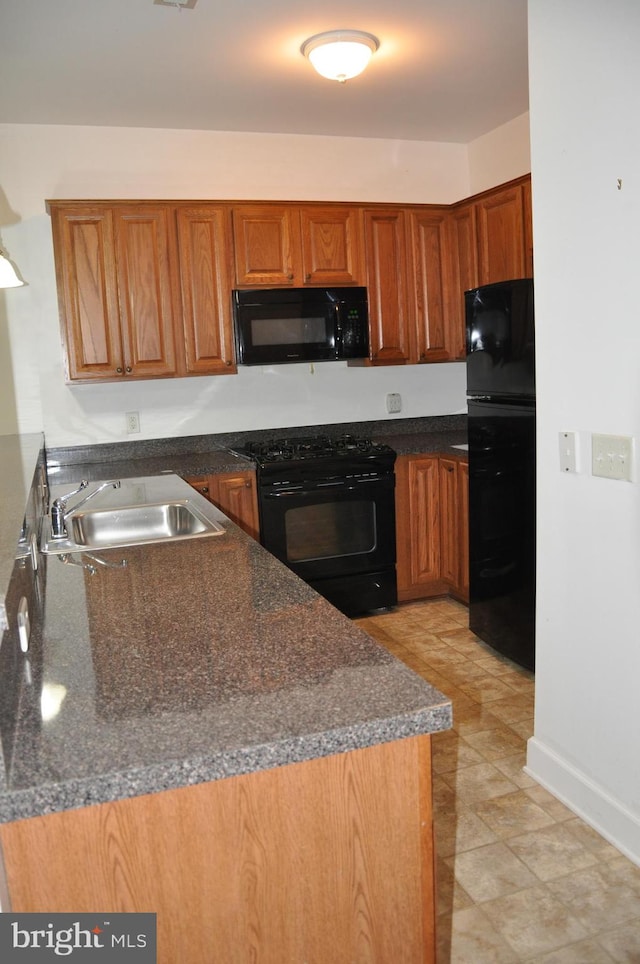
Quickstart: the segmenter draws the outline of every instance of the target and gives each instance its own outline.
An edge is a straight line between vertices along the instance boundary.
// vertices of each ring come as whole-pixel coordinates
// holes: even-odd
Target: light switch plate
[[[633,437],[596,434],[592,434],[592,475],[607,478],[630,481],[632,476],[632,447]]]
[[[402,408],[402,401],[400,393],[388,393],[386,397],[386,409],[389,414],[395,414],[401,412]]]

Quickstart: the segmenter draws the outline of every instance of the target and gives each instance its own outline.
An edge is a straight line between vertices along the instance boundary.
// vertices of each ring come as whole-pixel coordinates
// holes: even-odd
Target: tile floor
[[[438,964],[608,964],[612,962],[640,963],[640,870],[523,772],[526,742],[533,729],[534,676],[494,652],[469,631],[467,608],[453,601],[441,599],[402,605],[396,611],[358,620],[359,625],[453,700],[454,729],[433,737],[434,808],[438,882]]]

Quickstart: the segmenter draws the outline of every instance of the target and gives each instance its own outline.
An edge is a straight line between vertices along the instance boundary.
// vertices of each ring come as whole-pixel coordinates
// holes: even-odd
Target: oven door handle
[[[347,493],[361,491],[363,486],[370,486],[374,485],[379,488],[393,488],[395,483],[394,475],[387,477],[375,477],[350,480],[316,481],[278,490],[262,489],[260,495],[264,499],[290,498],[311,495],[315,492],[328,491],[339,491]]]

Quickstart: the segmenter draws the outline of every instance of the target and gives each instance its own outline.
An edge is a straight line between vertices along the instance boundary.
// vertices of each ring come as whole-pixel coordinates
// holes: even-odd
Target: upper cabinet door
[[[407,261],[406,214],[404,210],[396,208],[366,209],[364,213],[365,244],[369,308],[371,361],[380,364],[395,364],[409,362],[411,354],[411,341],[410,337],[411,315],[408,296]]]
[[[250,286],[272,285],[282,287],[290,286],[299,281],[299,273],[294,262],[294,253],[299,247],[297,210],[287,205],[242,205],[233,208],[233,232],[235,255],[236,285]]]
[[[494,192],[476,201],[479,265],[479,285],[526,277],[526,265],[524,231],[523,185],[519,184],[503,190]]]
[[[59,304],[65,352],[65,372],[67,380],[89,380],[117,377],[124,372],[123,350],[120,329],[114,249],[112,212],[101,207],[87,206],[68,208],[55,208],[51,210]]]
[[[180,207],[177,211],[177,222],[182,302],[186,357],[186,373],[191,374],[222,374],[235,372],[230,291],[232,287],[230,261],[230,239],[231,235],[230,212],[225,206],[202,205],[197,207]]]
[[[446,313],[446,302],[447,282],[445,274],[446,234],[446,211],[418,210],[410,211],[412,261],[415,296],[415,311],[417,350],[417,361],[422,362],[447,361],[451,356],[447,336]]]
[[[474,203],[468,203],[454,206],[448,217],[448,241],[447,245],[448,293],[448,341],[452,359],[460,359],[465,357],[465,313],[464,292],[478,286],[478,261],[476,231],[476,211]]]
[[[152,207],[131,205],[114,208],[114,219],[120,312],[124,350],[125,374],[136,376],[158,377],[176,374],[176,308],[174,301],[176,287],[170,251],[170,226],[171,210],[165,206]]]
[[[302,283],[307,284],[340,285],[361,284],[364,273],[362,265],[362,227],[361,214],[358,208],[309,206],[300,208],[300,218],[302,249]]]

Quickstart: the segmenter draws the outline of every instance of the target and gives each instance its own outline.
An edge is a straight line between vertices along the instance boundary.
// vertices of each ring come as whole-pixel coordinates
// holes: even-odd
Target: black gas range
[[[273,554],[347,615],[354,616],[391,607],[397,603],[396,576],[394,469],[396,453],[388,446],[363,437],[351,435],[313,435],[294,437],[277,437],[251,442],[235,450],[256,463],[261,542]]]
[[[364,437],[346,434],[335,437],[321,435],[290,437],[275,437],[249,443],[234,450],[238,453],[255,461],[259,476],[271,478],[279,474],[290,475],[294,474],[307,478],[368,468],[381,471],[392,471],[397,453],[389,446]]]

